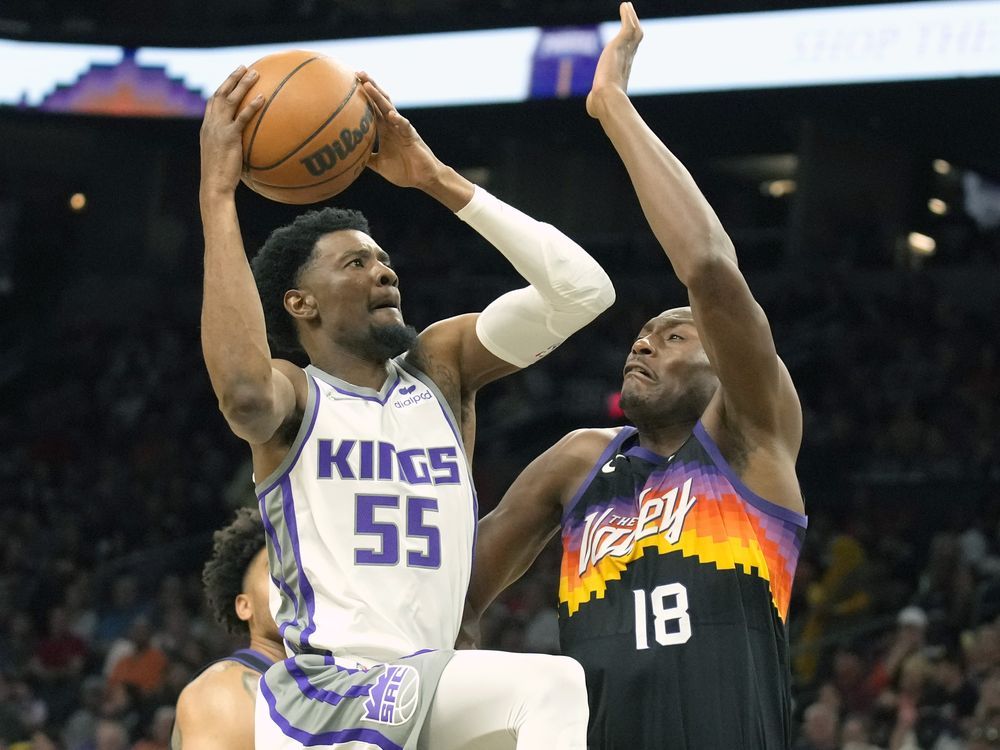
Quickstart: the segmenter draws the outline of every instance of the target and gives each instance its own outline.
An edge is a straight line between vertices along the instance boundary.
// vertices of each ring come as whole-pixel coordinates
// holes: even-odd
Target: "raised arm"
[[[209,100],[201,130],[201,180],[199,198],[205,240],[204,287],[201,321],[201,333],[204,358],[221,410],[235,434],[255,445],[267,442],[296,408],[296,387],[304,392],[305,380],[301,370],[287,362],[271,361],[263,314],[256,286],[246,256],[235,206],[235,190],[239,180],[242,163],[241,133],[263,100],[259,97],[237,112],[246,92],[256,79],[256,73],[241,67],[229,76]]]
[[[503,590],[521,578],[560,527],[565,504],[578,489],[615,433],[615,429],[581,429],[567,434],[525,468],[511,485],[496,508],[479,522],[473,571],[467,596],[463,630],[474,632],[482,614]]]
[[[790,377],[777,355],[769,325],[738,267],[734,247],[716,215],[687,170],[643,121],[625,91],[642,31],[631,3],[621,4],[621,29],[601,54],[587,103],[588,114],[598,119],[626,167],[649,225],[663,248],[679,280],[687,286],[695,323],[702,343],[720,381],[721,404],[727,423],[754,432],[756,437],[773,437],[795,456],[801,437],[801,412]]]
[[[551,225],[539,222],[477,187],[437,159],[406,118],[397,111],[388,96],[364,73],[358,74],[379,114],[379,149],[368,165],[395,185],[417,187],[449,208],[504,254],[530,286],[506,294],[488,306],[481,315],[464,315],[432,325],[421,336],[421,353],[432,376],[455,383],[464,395],[474,391],[488,382],[537,361],[611,305],[615,294],[607,274],[581,247]]]

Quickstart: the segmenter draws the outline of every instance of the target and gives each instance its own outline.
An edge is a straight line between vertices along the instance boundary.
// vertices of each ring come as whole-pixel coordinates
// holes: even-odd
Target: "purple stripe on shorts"
[[[401,659],[410,658],[421,655],[426,653],[430,653],[436,651],[437,649],[426,648],[428,649],[422,649],[410,654],[399,657]]]
[[[338,705],[343,699],[369,696],[372,684],[352,685],[342,694],[335,691],[320,688],[310,683],[307,676],[290,658],[285,663],[285,667],[290,676],[293,677],[302,694],[308,698],[332,705]]]
[[[276,708],[277,699],[268,686],[265,679],[260,682],[260,691],[267,702],[271,719],[286,736],[295,740],[306,747],[329,745],[351,742],[361,742],[376,746],[382,750],[403,750],[401,746],[394,743],[377,730],[371,729],[354,728],[313,734],[293,726]]]

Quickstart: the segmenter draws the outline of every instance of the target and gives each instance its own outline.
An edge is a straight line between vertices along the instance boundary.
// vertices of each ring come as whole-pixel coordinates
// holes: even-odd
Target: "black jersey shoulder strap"
[[[262,674],[275,662],[268,657],[255,650],[247,648],[248,649],[239,649],[231,654],[212,661],[205,665],[197,674],[200,675],[212,666],[219,663],[227,661],[233,661]]]

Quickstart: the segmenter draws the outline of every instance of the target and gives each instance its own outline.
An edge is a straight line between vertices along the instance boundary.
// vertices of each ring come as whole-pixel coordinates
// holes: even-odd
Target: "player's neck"
[[[286,653],[283,644],[262,635],[251,633],[249,648],[268,657],[276,662],[286,659]]]
[[[639,445],[645,449],[662,456],[672,456],[689,439],[696,423],[686,421],[681,423],[643,426],[638,426],[639,436]]]
[[[368,359],[338,347],[324,347],[310,353],[310,361],[316,367],[331,375],[355,386],[370,388],[376,391],[380,390],[388,377],[389,369],[385,360],[377,361]]]

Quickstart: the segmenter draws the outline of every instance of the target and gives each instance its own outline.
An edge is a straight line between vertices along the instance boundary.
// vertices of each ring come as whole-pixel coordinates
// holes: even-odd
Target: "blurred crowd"
[[[983,236],[985,255],[958,268],[860,271],[846,266],[815,272],[774,271],[751,280],[801,394],[806,434],[798,467],[811,523],[797,573],[790,618],[798,750],[943,750],[1000,747],[1000,457],[997,446],[1000,382],[1000,293],[967,282],[997,271],[998,237]],[[62,315],[32,326],[33,346],[6,351],[0,382],[5,408],[0,415],[0,521],[5,543],[0,553],[0,749],[141,750],[167,749],[176,695],[204,664],[240,645],[210,619],[199,578],[212,531],[228,522],[233,507],[253,502],[247,451],[228,431],[216,407],[201,358],[195,306],[185,315],[162,311],[116,317]],[[622,423],[615,399],[626,350],[641,323],[665,307],[684,303],[678,288],[649,281],[668,274],[663,257],[650,253],[649,269],[630,263],[625,277],[614,276],[619,300],[614,309],[542,363],[481,393],[476,473],[483,511],[493,508],[517,470],[572,427]],[[560,553],[556,539],[531,570],[494,605],[484,621],[484,646],[516,651],[558,651],[558,624],[554,606]],[[407,316],[421,327],[456,305],[477,310],[508,282],[488,275],[472,284],[449,284],[449,261],[426,254],[424,267],[400,262]]]

